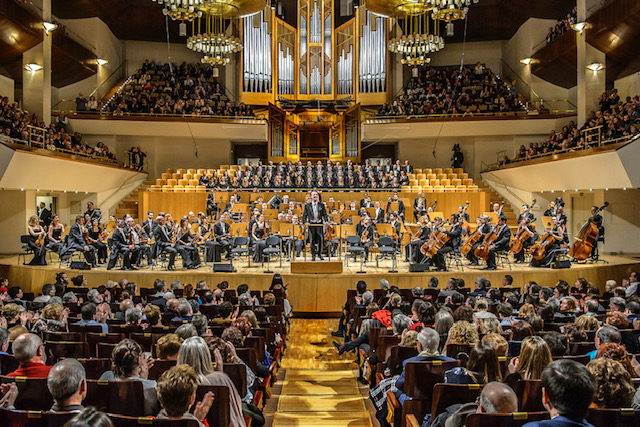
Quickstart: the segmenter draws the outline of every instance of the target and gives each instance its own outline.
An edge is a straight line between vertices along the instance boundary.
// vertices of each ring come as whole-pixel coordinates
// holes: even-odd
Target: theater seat
[[[98,343],[104,343],[117,344],[121,341],[125,339],[125,335],[122,333],[110,333],[106,334],[102,333],[85,333],[85,339],[89,347],[89,353],[91,357],[97,357],[97,347]]]
[[[481,394],[482,386],[478,384],[451,384],[439,383],[434,386],[433,393],[431,410],[432,420],[439,414],[445,411],[447,407],[456,404],[461,404],[473,402]]]
[[[153,426],[180,427],[200,427],[198,421],[193,419],[183,419],[179,420],[167,419],[159,419],[151,417],[133,417],[121,416],[113,414],[108,414],[115,427],[123,427]]]
[[[517,380],[514,390],[518,398],[518,410],[524,412],[529,412],[546,411],[542,403],[542,380]]]
[[[1,377],[0,381],[3,383],[10,383],[15,382],[18,389],[18,396],[15,402],[15,409],[30,410],[42,411],[49,410],[53,404],[53,398],[50,393],[47,386],[47,378],[6,377]]]
[[[0,418],[5,426],[26,427],[62,427],[71,419],[77,415],[77,413],[71,412],[47,412],[31,410],[11,410],[4,408],[0,408]]]
[[[104,358],[79,358],[78,361],[84,366],[86,374],[87,379],[98,380],[103,374],[111,369],[111,360]]]
[[[631,408],[613,409],[602,409],[590,408],[588,413],[587,420],[590,423],[595,426],[620,427],[636,427],[640,425],[640,410],[635,410]]]
[[[111,355],[114,349],[117,345],[117,343],[107,343],[99,342],[97,343],[97,347],[96,356],[99,358],[111,358]]]
[[[172,367],[176,366],[176,360],[160,359],[156,359],[153,366],[149,370],[148,379],[157,381],[162,374],[164,372],[168,370]]]
[[[5,375],[14,371],[19,367],[19,364],[15,358],[12,354],[0,354],[0,374]]]
[[[58,342],[52,341],[50,342],[45,342],[45,353],[47,357],[47,362],[49,365],[53,365],[63,358],[85,358],[89,356],[88,345],[84,342],[76,342],[62,341]]]
[[[519,412],[508,414],[472,414],[468,415],[465,421],[465,427],[520,427],[529,422],[547,420],[550,418],[549,413],[545,411],[543,412],[533,412],[527,413],[523,412]]]
[[[101,381],[87,380],[87,396],[83,402],[84,407],[93,406],[99,411],[136,417],[144,415],[144,399],[143,384],[139,381]]]

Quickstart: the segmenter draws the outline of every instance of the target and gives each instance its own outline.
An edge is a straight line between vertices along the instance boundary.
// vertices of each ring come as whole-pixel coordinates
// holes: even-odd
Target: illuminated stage
[[[560,278],[572,284],[580,276],[603,289],[605,280],[613,279],[620,283],[633,270],[640,269],[640,258],[606,255],[601,258],[609,263],[585,264],[573,264],[571,268],[558,270],[532,267],[515,263],[512,270],[500,268],[496,271],[486,271],[479,267],[464,266],[464,271],[410,273],[408,263],[398,262],[398,273],[389,273],[391,261],[384,259],[376,269],[375,261],[370,261],[364,268],[365,274],[356,273],[361,265],[350,260],[348,266],[344,265],[342,273],[291,273],[291,262],[270,262],[269,270],[282,274],[285,283],[289,284],[289,298],[295,312],[299,314],[335,315],[344,304],[347,290],[352,289],[358,280],[365,280],[371,289],[378,286],[378,281],[384,277],[393,285],[403,288],[426,285],[430,276],[439,278],[440,287],[444,287],[450,277],[462,278],[470,288],[478,276],[486,277],[495,285],[499,285],[504,275],[509,273],[514,279],[514,286],[520,287],[531,279],[542,285],[553,286]],[[211,287],[226,279],[233,288],[245,282],[252,289],[267,290],[271,282],[272,274],[264,272],[268,267],[252,264],[249,268],[245,260],[232,263],[237,271],[232,273],[215,272],[204,266],[196,270],[184,270],[177,259],[175,271],[146,268],[134,271],[107,270],[103,267],[87,271],[65,269],[70,277],[81,274],[86,276],[90,288],[106,284],[107,280],[119,280],[123,278],[136,282],[140,287],[152,287],[154,279],[161,278],[168,282],[178,279],[185,283],[194,284],[204,279]],[[19,285],[25,290],[38,294],[42,285],[55,282],[55,273],[59,271],[57,262],[44,266],[30,266],[18,265],[16,255],[0,258],[0,277],[8,277],[12,285]]]

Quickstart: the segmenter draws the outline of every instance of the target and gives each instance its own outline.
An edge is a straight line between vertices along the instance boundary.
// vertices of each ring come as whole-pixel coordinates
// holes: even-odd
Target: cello
[[[524,243],[530,238],[529,234],[527,231],[527,227],[529,224],[532,217],[530,213],[531,208],[537,203],[535,198],[532,203],[529,207],[529,214],[525,215],[519,226],[515,236],[509,243],[510,249],[515,255],[521,251],[522,251]]]
[[[464,235],[468,235],[470,233],[471,227],[467,220],[466,221],[465,215],[466,211],[469,206],[469,201],[467,201],[464,207],[462,212],[458,214],[459,218],[459,222],[461,225],[463,232]]]
[[[529,250],[529,252],[535,260],[540,260],[544,259],[547,254],[547,248],[556,242],[557,238],[552,232],[547,232],[535,242],[535,243]]]
[[[475,249],[474,254],[477,258],[485,260],[485,261],[489,259],[490,246],[497,240],[498,236],[496,233],[498,225],[496,223],[488,234],[484,236],[483,242]]]
[[[443,224],[438,227],[438,230],[434,230],[431,234],[429,239],[430,240],[423,244],[420,250],[424,256],[429,258],[433,258],[436,254],[451,238],[446,232]]]
[[[593,250],[593,245],[597,238],[599,233],[598,227],[593,218],[602,210],[609,206],[609,202],[605,202],[605,204],[597,209],[595,213],[590,217],[580,230],[575,240],[570,249],[569,254],[574,260],[585,260],[590,256]]]

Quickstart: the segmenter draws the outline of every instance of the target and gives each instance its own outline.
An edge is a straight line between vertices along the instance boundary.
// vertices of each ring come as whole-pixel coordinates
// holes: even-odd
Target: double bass
[[[580,230],[575,240],[570,249],[569,254],[574,260],[585,260],[590,256],[593,250],[593,245],[597,238],[599,233],[598,227],[593,218],[602,210],[609,206],[609,202],[605,202],[605,204],[597,209],[595,213],[590,217]]]
[[[470,233],[471,227],[467,220],[466,221],[465,215],[466,211],[469,206],[469,201],[467,201],[464,207],[462,212],[458,215],[460,219],[459,221],[461,225],[464,234],[467,235]]]
[[[527,231],[527,225],[529,225],[531,216],[530,211],[532,207],[537,203],[535,198],[532,203],[529,207],[529,214],[525,215],[519,226],[515,236],[509,243],[510,249],[514,254],[521,252],[524,244],[530,237]]]

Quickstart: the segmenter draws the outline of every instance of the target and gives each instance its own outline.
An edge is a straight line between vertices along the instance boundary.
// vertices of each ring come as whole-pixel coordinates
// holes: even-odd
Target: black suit
[[[479,241],[473,245],[471,249],[467,254],[466,256],[469,261],[471,261],[472,265],[477,265],[478,261],[478,258],[476,257],[474,252],[477,248],[483,241],[484,236],[491,231],[491,226],[488,224],[484,224],[479,227],[481,233],[483,237],[479,239]]]
[[[378,223],[383,223],[384,221],[385,213],[384,209],[380,208],[379,208],[377,212],[375,211],[374,210],[374,215],[373,222],[377,224]]]
[[[225,252],[227,260],[230,256],[230,252],[231,248],[230,241],[230,225],[224,222],[217,222],[213,227],[213,233],[215,237],[215,241],[213,241],[213,245],[214,249],[213,256],[216,261],[221,261],[221,252]]]
[[[45,226],[48,227],[51,222],[51,212],[48,208],[44,208],[40,211],[39,216],[39,222],[41,226]]]
[[[166,224],[162,226],[156,226],[154,232],[155,241],[156,249],[156,254],[154,254],[154,258],[162,253],[165,253],[169,254],[169,260],[168,267],[173,268],[174,263],[177,252],[177,250],[171,242],[170,232],[167,231]]]
[[[84,238],[80,225],[76,221],[70,228],[69,234],[67,237],[67,243],[65,252],[68,251],[81,251],[84,255],[87,262],[95,266],[95,248],[87,243]],[[87,250],[84,250],[86,246]]]
[[[123,254],[123,265],[126,270],[131,268],[132,259],[137,260],[139,250],[138,246],[134,245],[134,249],[130,248],[130,238],[128,230],[124,228],[116,228],[113,233],[111,240],[111,252],[107,269],[108,270],[112,269],[115,265],[119,254]]]
[[[437,251],[435,256],[437,269],[440,271],[446,271],[445,254],[454,251],[459,246],[460,238],[462,232],[462,228],[460,224],[455,224],[449,231],[445,231],[445,234],[451,238]]]
[[[310,244],[312,257],[314,260],[316,255],[321,255],[323,244],[323,227],[318,224],[322,224],[328,220],[328,218],[325,207],[319,200],[316,204],[316,208],[314,211],[313,202],[305,204],[302,218],[302,222],[312,224],[309,226]]]
[[[496,269],[495,258],[495,253],[498,252],[504,251],[509,249],[509,242],[511,238],[511,231],[506,224],[502,226],[498,225],[498,229],[496,232],[497,238],[493,244],[494,248],[489,251],[489,257],[487,261],[487,267],[492,269]]]

